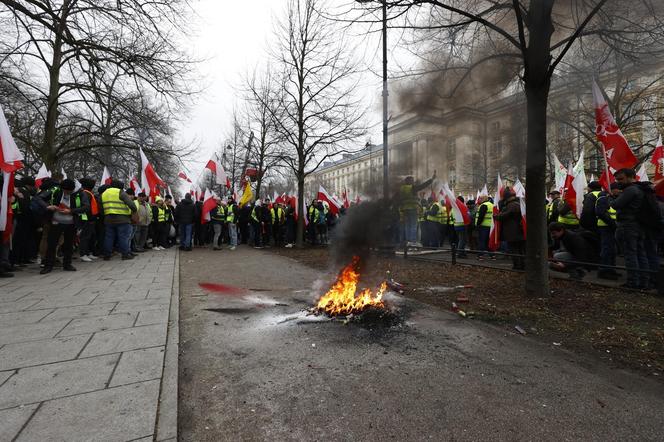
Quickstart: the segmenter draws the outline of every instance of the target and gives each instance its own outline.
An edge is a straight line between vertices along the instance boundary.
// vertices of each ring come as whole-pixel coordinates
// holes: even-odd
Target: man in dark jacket
[[[45,274],[51,272],[54,265],[57,246],[61,236],[63,237],[62,251],[63,253],[63,270],[68,271],[77,271],[72,265],[73,244],[75,232],[75,217],[81,214],[85,214],[89,210],[90,204],[86,194],[78,193],[74,194],[75,184],[73,180],[69,179],[65,179],[61,183],[60,187],[52,193],[49,202],[41,200],[43,204],[46,204],[46,209],[52,213],[47,239],[47,246],[46,257],[43,268],[40,273]]]
[[[190,194],[187,193],[184,199],[176,206],[174,215],[175,223],[179,226],[180,236],[180,249],[186,251],[192,251],[192,237],[193,227],[196,217],[196,208]]]
[[[615,238],[616,226],[616,210],[611,207],[611,203],[619,196],[620,192],[618,183],[612,183],[610,186],[611,193],[602,191],[597,198],[595,206],[595,213],[597,220],[597,230],[599,234],[601,246],[600,255],[600,263],[606,266],[598,269],[598,277],[602,279],[616,280],[621,275],[612,268],[616,263],[616,242]]]
[[[525,263],[523,255],[525,254],[525,243],[522,225],[522,217],[519,200],[508,188],[504,192],[500,213],[493,217],[501,222],[501,240],[506,241],[508,245],[509,254],[513,254],[512,258],[514,270],[525,270]]]
[[[596,234],[592,232],[581,229],[574,230],[568,229],[568,226],[562,223],[555,222],[550,224],[549,229],[551,235],[554,239],[558,240],[564,249],[554,251],[553,258],[563,262],[553,262],[550,268],[560,271],[566,271],[570,274],[570,278],[580,280],[585,276],[584,268],[593,267],[590,265],[577,264],[564,261],[573,261],[587,263],[596,263],[599,259],[599,246]]]
[[[580,224],[584,229],[597,232],[597,217],[595,211],[596,202],[602,190],[602,186],[598,181],[593,181],[588,184],[588,193],[584,195],[581,215],[580,218]]]
[[[23,267],[30,262],[30,259],[34,257],[36,253],[36,246],[35,242],[36,232],[36,224],[32,213],[30,207],[31,200],[35,194],[35,182],[33,177],[23,177],[17,184],[15,191],[15,203],[13,206],[14,212],[15,228],[12,238],[11,262],[18,267]]]
[[[617,220],[616,239],[621,243],[627,270],[627,281],[623,286],[627,288],[638,289],[647,288],[649,284],[649,276],[647,272],[641,272],[649,270],[649,266],[644,245],[645,233],[638,220],[641,215],[641,208],[644,197],[643,191],[636,184],[636,172],[632,169],[620,169],[614,174],[616,181],[622,190],[621,195],[610,204],[617,212]]]

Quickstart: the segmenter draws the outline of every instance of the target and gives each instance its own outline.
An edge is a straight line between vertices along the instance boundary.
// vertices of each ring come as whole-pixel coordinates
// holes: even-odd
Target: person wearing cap
[[[607,267],[600,266],[598,272],[598,277],[604,279],[615,280],[619,278],[620,274],[612,267],[616,265],[616,243],[615,239],[617,212],[611,205],[620,194],[620,189],[618,183],[613,182],[610,186],[610,192],[602,191],[597,198],[595,206],[595,213],[597,220],[597,230],[600,236],[600,263]]]
[[[237,222],[239,214],[239,210],[237,205],[231,196],[228,200],[226,211],[226,220],[228,228],[230,250],[234,250],[237,246],[238,242],[237,231]]]
[[[522,217],[519,200],[510,188],[504,190],[500,212],[496,215],[494,215],[494,219],[500,221],[500,239],[507,242],[509,252],[512,256],[513,270],[525,270],[525,241],[522,223]]]
[[[94,254],[96,235],[96,224],[100,210],[99,205],[92,191],[95,185],[95,180],[85,177],[80,180],[81,188],[79,192],[82,196],[86,197],[89,202],[89,206],[85,213],[79,215],[78,224],[80,229],[79,252],[81,261],[86,262],[91,262],[97,258]]]
[[[121,253],[123,260],[133,259],[134,255],[131,252],[130,247],[131,235],[133,231],[132,226],[132,219],[137,211],[135,204],[129,195],[123,190],[125,186],[123,182],[117,180],[113,180],[110,186],[103,192],[101,196],[104,218],[105,235],[104,239],[103,260],[110,260],[113,250],[113,246],[116,245]]]
[[[160,196],[156,196],[155,200],[155,204],[153,212],[153,219],[155,222],[155,236],[152,240],[156,240],[156,245],[153,249],[158,251],[168,249],[168,237],[170,226],[167,220],[168,218],[166,205],[164,201]]]
[[[254,204],[254,206],[251,211],[251,215],[250,216],[253,234],[254,248],[263,248],[262,240],[263,220],[263,215],[262,204],[259,198]]]
[[[86,213],[89,209],[89,201],[86,195],[74,194],[75,186],[75,182],[70,179],[65,179],[60,184],[59,188],[51,193],[50,202],[45,209],[52,213],[47,239],[47,249],[43,268],[40,273],[46,274],[52,271],[55,261],[56,250],[61,237],[63,238],[62,248],[63,256],[63,270],[68,271],[76,271],[76,268],[72,266],[73,243],[75,234],[75,217]]]
[[[210,218],[213,229],[213,237],[211,247],[214,250],[221,250],[220,241],[222,238],[223,228],[226,223],[226,207],[220,197],[214,197],[216,205],[210,212]]]
[[[561,193],[558,189],[553,189],[549,194],[550,202],[546,206],[547,225],[558,221],[559,211],[559,206],[561,202]]]
[[[192,242],[193,224],[196,218],[196,209],[193,201],[191,197],[191,194],[187,193],[184,199],[180,201],[180,202],[175,209],[174,219],[176,224],[178,224],[180,232],[180,249],[184,251],[192,251]]]
[[[140,253],[145,252],[145,248],[148,236],[149,226],[152,220],[152,210],[147,201],[147,197],[144,192],[140,192],[134,202],[137,210],[138,220],[136,226],[133,240],[134,242],[134,247],[135,251]]]
[[[595,208],[597,200],[602,190],[601,184],[597,181],[593,181],[588,184],[588,192],[584,195],[581,215],[579,220],[581,227],[587,230],[592,231],[597,233],[597,217],[595,213]]]

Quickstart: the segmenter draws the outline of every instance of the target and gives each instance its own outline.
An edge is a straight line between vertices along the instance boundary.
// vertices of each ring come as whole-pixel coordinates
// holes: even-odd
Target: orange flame
[[[375,294],[368,288],[364,289],[358,294],[356,294],[357,286],[360,276],[357,270],[359,263],[359,257],[355,256],[350,264],[343,268],[329,291],[319,299],[316,309],[332,316],[343,315],[348,315],[352,313],[358,313],[370,306],[384,308],[382,298],[387,286],[386,282],[382,283]]]

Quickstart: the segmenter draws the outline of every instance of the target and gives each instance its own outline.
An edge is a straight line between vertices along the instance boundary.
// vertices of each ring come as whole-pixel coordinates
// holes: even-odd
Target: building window
[[[491,139],[491,149],[494,156],[498,158],[502,157],[502,153],[503,147],[501,129],[500,122],[495,122],[491,124],[491,131],[490,135]]]
[[[454,167],[450,168],[449,171],[448,178],[449,184],[452,188],[453,187],[456,185],[457,176],[456,175],[456,171]]]
[[[457,149],[456,145],[456,141],[457,140],[453,139],[448,141],[447,158],[448,163],[453,165],[456,161]]]

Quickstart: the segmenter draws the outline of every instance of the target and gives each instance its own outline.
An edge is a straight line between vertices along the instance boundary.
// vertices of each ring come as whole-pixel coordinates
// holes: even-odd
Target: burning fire
[[[331,316],[346,315],[358,313],[371,306],[380,308],[384,308],[382,298],[387,286],[386,281],[381,284],[375,294],[371,290],[367,288],[357,293],[357,286],[360,276],[358,269],[360,259],[356,255],[350,264],[343,268],[339,274],[335,282],[327,293],[320,298],[316,307],[317,311],[326,313]]]

